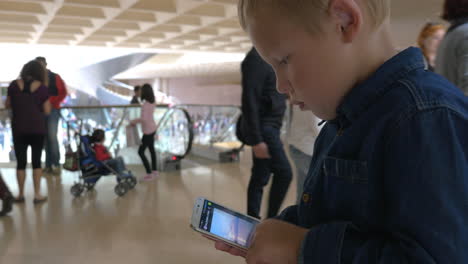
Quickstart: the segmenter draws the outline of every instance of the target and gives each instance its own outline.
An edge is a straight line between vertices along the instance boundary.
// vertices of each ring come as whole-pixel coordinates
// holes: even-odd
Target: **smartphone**
[[[243,214],[236,212],[214,202],[201,197],[198,197],[195,202],[191,222],[191,227],[196,231],[216,240],[220,240],[234,247],[244,250],[248,249],[257,224],[259,223],[259,220]]]

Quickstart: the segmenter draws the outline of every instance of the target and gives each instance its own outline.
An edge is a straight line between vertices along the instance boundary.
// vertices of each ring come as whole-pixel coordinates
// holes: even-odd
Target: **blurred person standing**
[[[268,184],[271,174],[273,174],[272,184],[269,197],[267,218],[276,217],[287,193],[292,177],[292,171],[280,138],[280,132],[286,107],[286,96],[279,93],[276,89],[276,77],[272,67],[261,58],[256,49],[252,48],[248,53],[241,65],[242,77],[242,115],[238,122],[236,134],[243,143],[252,147],[253,153],[253,164],[247,192],[247,215],[260,219],[260,211],[264,187]]]
[[[435,62],[438,48],[446,33],[446,29],[444,25],[440,23],[426,23],[426,24],[421,31],[418,37],[418,47],[421,49],[427,64],[429,70],[434,72],[435,68]]]
[[[58,125],[60,118],[60,107],[62,103],[67,95],[67,91],[65,83],[59,74],[53,72],[47,68],[47,60],[43,57],[37,57],[36,60],[42,64],[47,70],[47,75],[46,84],[48,88],[49,101],[50,101],[52,108],[51,113],[46,117],[47,127],[47,135],[45,139],[46,164],[45,169],[45,173],[49,174],[58,175],[61,173],[60,166],[60,150],[57,136],[58,132]]]
[[[41,158],[44,145],[44,139],[47,131],[45,116],[51,113],[51,105],[48,94],[48,90],[44,83],[46,82],[47,74],[45,67],[37,60],[33,60],[24,65],[20,74],[20,79],[13,81],[8,88],[8,94],[6,102],[6,107],[12,109],[12,123],[13,141],[17,162],[17,177],[19,188],[19,195],[15,198],[15,202],[20,203],[24,203],[24,186],[26,178],[27,152],[29,145],[31,147],[34,189],[34,204],[42,203],[46,201],[47,197],[41,195],[41,179],[42,175]]]
[[[138,85],[134,87],[134,96],[133,96],[131,101],[130,104],[140,104],[141,90],[141,86]]]
[[[441,44],[438,53],[436,61],[436,72],[442,75],[461,89],[464,94],[468,96],[468,0],[445,0],[442,18],[451,24],[444,39]]]

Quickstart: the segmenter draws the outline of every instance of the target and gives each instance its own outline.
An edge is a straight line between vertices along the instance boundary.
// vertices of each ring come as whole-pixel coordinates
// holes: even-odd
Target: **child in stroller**
[[[132,177],[131,172],[127,171],[122,157],[112,158],[112,156],[107,149],[103,144],[105,140],[105,134],[104,130],[100,129],[96,129],[93,133],[91,138],[92,142],[92,146],[94,150],[96,159],[103,162],[106,165],[115,170],[117,174],[122,175],[125,177]],[[116,179],[120,182],[119,178]]]
[[[80,136],[80,150],[79,161],[82,174],[81,179],[84,183],[77,183],[72,187],[71,192],[75,197],[79,196],[85,189],[92,190],[99,179],[103,176],[112,174],[116,175],[118,184],[115,188],[115,193],[120,196],[125,195],[127,191],[135,187],[137,181],[130,171],[126,169],[123,159],[121,157],[113,158],[112,157],[107,149],[103,144],[105,140],[105,132],[100,129],[96,129],[91,136]]]

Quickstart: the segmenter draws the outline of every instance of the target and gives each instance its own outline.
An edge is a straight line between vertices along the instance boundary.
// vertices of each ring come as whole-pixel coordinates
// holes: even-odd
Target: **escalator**
[[[156,140],[156,147],[158,163],[158,169],[162,171],[180,170],[182,160],[191,152],[194,137],[192,121],[189,114],[185,109],[175,106],[168,109],[160,120],[157,125],[157,130],[158,140]]]

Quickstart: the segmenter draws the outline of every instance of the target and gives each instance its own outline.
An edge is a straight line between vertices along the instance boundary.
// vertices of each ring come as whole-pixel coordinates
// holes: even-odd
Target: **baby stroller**
[[[96,159],[94,151],[91,145],[91,136],[87,135],[80,135],[79,140],[78,149],[75,156],[76,156],[78,166],[77,170],[81,172],[80,174],[79,181],[72,186],[70,191],[73,196],[76,197],[80,196],[85,190],[89,191],[93,189],[97,182],[102,176],[115,175],[117,178],[117,184],[114,189],[115,193],[119,196],[125,195],[128,191],[136,186],[137,182],[136,178],[132,174],[130,170],[125,174],[120,174],[104,162]]]

